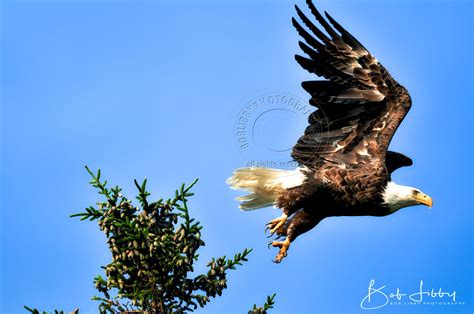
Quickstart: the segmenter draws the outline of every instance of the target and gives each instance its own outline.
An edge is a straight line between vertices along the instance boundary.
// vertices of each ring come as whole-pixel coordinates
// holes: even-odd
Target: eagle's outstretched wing
[[[307,0],[309,9],[327,34],[320,29],[296,7],[297,13],[309,32],[293,18],[293,24],[306,43],[300,41],[299,45],[309,58],[296,55],[295,58],[302,67],[311,72],[328,80],[302,82],[303,88],[311,94],[310,104],[318,108],[309,118],[309,125],[293,149],[292,157],[301,164],[312,165],[322,162],[331,162],[357,165],[377,162],[384,163],[388,145],[397,128],[411,107],[411,99],[406,89],[396,82],[388,72],[366,48],[325,12],[331,26],[317,10],[311,1]],[[388,157],[392,170],[410,163],[406,160],[398,160],[398,156]],[[393,164],[394,159],[397,163]]]

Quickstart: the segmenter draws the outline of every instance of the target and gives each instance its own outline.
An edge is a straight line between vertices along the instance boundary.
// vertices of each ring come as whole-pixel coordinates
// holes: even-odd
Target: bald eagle
[[[238,168],[227,182],[232,188],[245,190],[251,194],[238,198],[242,210],[248,211],[273,205],[282,210],[282,215],[266,224],[270,234],[286,238],[282,241],[273,241],[268,244],[280,248],[274,262],[280,262],[286,255],[291,243],[298,236],[310,230],[326,217],[337,216],[386,216],[402,208],[421,204],[432,207],[432,198],[416,188],[396,184],[391,179],[391,174],[398,168],[412,165],[412,160],[400,153],[387,150],[392,137],[412,105],[408,91],[398,83],[369,51],[326,12],[324,18],[311,1],[307,0],[309,9],[319,25],[319,29],[296,5],[296,12],[305,28],[293,17],[292,23],[304,41],[298,44],[307,57],[296,55],[295,59],[304,69],[326,80],[304,81],[301,86],[311,95],[310,104],[317,108],[309,117],[309,125],[292,150],[292,156],[299,166],[293,171],[263,168]]]

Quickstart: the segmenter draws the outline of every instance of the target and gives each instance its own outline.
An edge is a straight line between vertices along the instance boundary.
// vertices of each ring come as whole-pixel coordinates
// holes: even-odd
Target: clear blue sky
[[[358,313],[371,279],[388,288],[414,292],[422,279],[426,287],[455,292],[464,305],[385,306],[378,312],[469,312],[473,311],[472,154],[473,80],[472,5],[471,1],[317,1],[320,8],[327,11],[355,35],[411,93],[414,106],[393,141],[391,147],[412,157],[415,166],[399,170],[393,177],[398,183],[415,186],[434,197],[434,208],[412,207],[385,218],[361,217],[328,219],[296,240],[287,257],[279,266],[271,262],[276,250],[267,250],[263,224],[280,214],[272,208],[247,213],[239,211],[234,198],[239,194],[224,183],[233,170],[248,162],[235,143],[234,124],[240,107],[248,100],[266,93],[285,93],[308,99],[299,82],[312,78],[294,62],[298,37],[289,20],[294,14],[293,1],[78,1],[2,1],[2,8],[1,190],[1,312],[20,312],[24,304],[48,310],[81,308],[82,312],[96,312],[92,279],[109,259],[104,237],[95,224],[67,218],[97,200],[96,192],[87,184],[89,178],[82,165],[102,169],[109,182],[123,186],[126,195],[134,195],[133,179],[148,178],[154,198],[169,196],[180,183],[200,178],[191,206],[192,214],[203,223],[206,245],[202,250],[199,271],[212,256],[230,255],[249,246],[254,249],[247,264],[229,276],[229,290],[199,313],[242,313],[254,303],[262,303],[266,295],[277,292],[275,313]],[[304,121],[293,127],[304,130]],[[268,151],[257,157],[266,160]],[[269,131],[267,141],[275,141]]]

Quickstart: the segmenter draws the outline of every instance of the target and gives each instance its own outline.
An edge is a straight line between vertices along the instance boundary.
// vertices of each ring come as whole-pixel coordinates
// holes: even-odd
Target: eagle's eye
[[[420,192],[416,190],[413,190],[412,192],[413,196],[415,196],[419,194]]]

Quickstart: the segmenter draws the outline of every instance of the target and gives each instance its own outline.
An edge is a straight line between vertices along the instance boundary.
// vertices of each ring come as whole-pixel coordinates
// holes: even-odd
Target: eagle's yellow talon
[[[286,223],[288,215],[284,214],[283,215],[273,220],[272,220],[266,225],[267,227],[265,231],[270,230],[270,236],[271,236],[276,233],[278,235],[282,235],[285,233],[284,230],[284,224]]]
[[[281,262],[283,258],[287,256],[287,252],[289,248],[290,244],[290,242],[288,239],[284,239],[286,240],[279,242],[275,241],[271,242],[271,245],[274,247],[278,247],[281,249],[275,258],[274,262],[276,263],[280,263]]]

